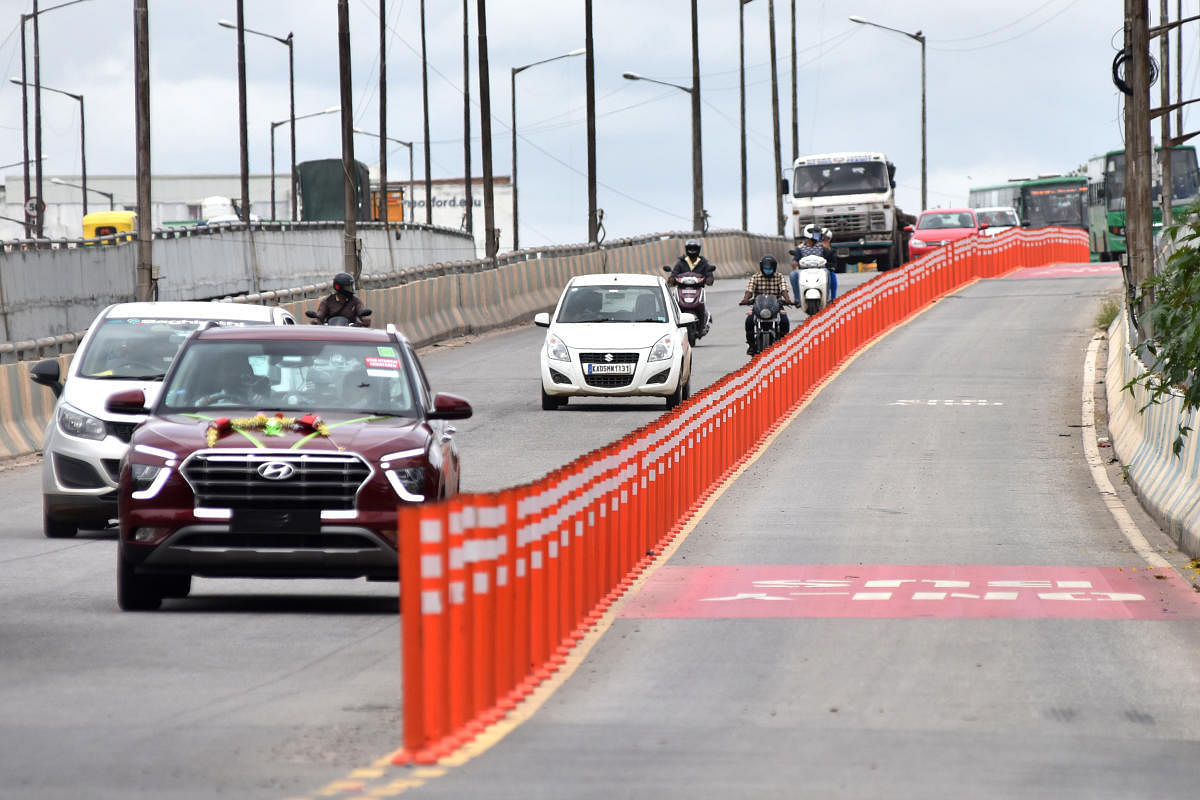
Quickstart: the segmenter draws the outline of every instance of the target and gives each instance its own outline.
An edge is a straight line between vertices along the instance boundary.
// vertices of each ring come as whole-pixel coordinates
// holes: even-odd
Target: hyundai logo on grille
[[[614,358],[613,354],[611,353],[606,353],[604,357],[605,361],[608,362],[612,362]]]
[[[259,475],[268,480],[278,481],[290,478],[295,472],[295,468],[286,462],[276,461],[265,463],[258,467],[257,471]]]

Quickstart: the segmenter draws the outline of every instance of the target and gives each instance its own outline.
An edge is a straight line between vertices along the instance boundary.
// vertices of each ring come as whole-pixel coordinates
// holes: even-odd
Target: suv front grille
[[[275,506],[298,509],[354,509],[357,492],[370,474],[369,466],[357,455],[338,453],[276,453],[259,451],[247,453],[210,451],[192,455],[182,466],[181,472],[193,489],[196,506],[220,508],[261,508]],[[263,477],[259,469],[268,464],[284,464],[292,468],[293,472],[287,479],[271,480]]]
[[[635,371],[639,356],[636,352],[595,352],[579,354],[581,366],[589,363],[604,364],[633,364]],[[623,374],[588,374],[583,366],[584,381],[590,386],[601,388],[618,388],[631,385],[634,377],[634,372]]]

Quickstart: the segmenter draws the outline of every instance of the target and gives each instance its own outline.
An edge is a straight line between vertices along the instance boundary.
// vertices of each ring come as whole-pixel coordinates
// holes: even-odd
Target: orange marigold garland
[[[213,447],[219,439],[235,431],[259,431],[268,436],[278,436],[287,431],[307,433],[311,433],[331,439],[328,427],[318,415],[307,414],[299,418],[287,417],[280,413],[270,416],[260,413],[252,417],[235,418],[222,417],[211,420],[206,430],[206,439],[209,447]]]

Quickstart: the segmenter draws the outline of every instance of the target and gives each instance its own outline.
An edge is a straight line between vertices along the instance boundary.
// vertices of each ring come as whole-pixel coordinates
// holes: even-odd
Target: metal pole
[[[274,136],[277,125],[273,121],[270,125],[270,164],[271,182],[270,194],[271,216],[272,220],[276,219],[276,181]]]
[[[693,164],[693,231],[700,232],[704,230],[703,185],[701,132],[701,93],[698,45],[698,19],[697,0],[691,0],[691,41],[692,75],[691,100]]]
[[[510,76],[511,116],[510,120],[511,130],[511,171],[513,236],[512,251],[519,250],[518,197],[517,141],[516,130],[516,85],[515,81],[518,69],[512,67]]]
[[[34,100],[35,118],[34,122],[35,142],[35,192],[38,199],[35,220],[35,228],[36,238],[44,238],[44,202],[42,156],[41,88],[40,83],[40,62],[38,4],[38,0],[33,0],[33,52],[34,74]]]
[[[1173,223],[1172,202],[1173,186],[1171,164],[1171,151],[1170,115],[1168,111],[1161,115],[1160,126],[1161,191],[1160,196],[1162,224],[1164,228]],[[1169,35],[1164,31],[1160,37],[1160,63],[1161,67],[1160,90],[1160,105],[1165,108],[1170,105],[1170,70]],[[1159,24],[1165,24],[1168,20],[1168,0],[1160,0],[1160,9]]]
[[[774,171],[771,196],[775,198],[773,202],[775,206],[778,235],[783,236],[785,221],[780,194],[780,179],[782,174],[781,157],[781,142],[776,55],[776,36],[774,6],[774,0],[768,0],[769,60],[770,58],[773,143]]]
[[[250,219],[249,192],[248,144],[247,121],[245,58],[244,0],[236,0],[237,62],[239,101],[239,132],[241,211],[240,215],[243,221],[248,223]]]
[[[379,165],[380,179],[378,219],[386,226],[389,220],[389,213],[388,204],[389,200],[387,166],[386,135],[387,131],[386,122],[386,99],[387,95],[386,86],[386,31],[385,0],[379,0],[379,37],[380,79],[379,100],[380,122],[379,155]]]
[[[1182,24],[1176,28],[1176,97],[1182,101]],[[1181,105],[1176,111],[1176,131],[1178,135],[1183,135],[1183,108]],[[1177,14],[1177,20],[1182,20],[1182,0],[1177,0],[1176,4]]]
[[[588,219],[588,243],[598,243],[599,235],[599,213],[597,199],[595,104],[595,88],[593,32],[592,19],[592,0],[585,0],[584,6],[585,14],[585,84],[586,108],[587,170]]]
[[[788,164],[793,163],[798,156],[798,109],[797,50],[796,27],[797,29],[796,0],[791,0],[791,29],[790,33],[791,47],[791,107],[792,157]]]
[[[432,191],[431,168],[429,110],[428,79],[428,69],[425,16],[425,0],[421,0],[420,5],[421,50],[422,72],[422,86],[424,143],[426,214],[426,224],[432,225]]]
[[[85,121],[84,98],[82,94],[76,96],[80,105],[81,170],[82,184],[82,212],[84,217],[88,214],[87,187],[86,148],[86,134]]]
[[[918,32],[917,36],[921,49],[921,210],[928,208],[927,193],[927,134],[926,75],[926,41],[924,35]]]
[[[478,66],[480,90],[482,159],[486,254],[487,258],[494,259],[498,249],[497,233],[495,229],[492,156],[490,95],[490,79],[486,27],[486,0],[477,0],[478,54]]]
[[[470,95],[469,88],[470,83],[469,42],[469,0],[463,0],[463,84],[464,106],[464,170],[465,208],[465,220],[466,232],[473,235],[473,211],[471,153]],[[514,235],[516,230],[514,216]]]
[[[137,238],[136,294],[138,301],[153,300],[154,284],[152,253],[151,139],[150,118],[150,81],[148,0],[134,0],[135,44],[135,93],[136,119],[135,123],[137,206],[138,221],[136,226]]]
[[[748,0],[737,0],[739,16],[739,92],[740,116],[740,156],[741,178],[740,188],[741,210],[741,227],[742,231],[748,231],[747,158],[746,113],[745,87],[744,28],[744,6]]]
[[[22,200],[23,204],[30,196],[30,157],[29,138],[27,64],[25,26],[25,22],[29,19],[29,15],[21,14],[21,57],[22,113],[23,166],[24,194]],[[24,215],[24,234],[26,239],[30,238],[32,229],[28,213]]]
[[[1126,112],[1130,119],[1130,128],[1127,147],[1127,168],[1130,177],[1127,187],[1127,200],[1128,250],[1135,288],[1140,289],[1153,273],[1153,254],[1151,216],[1151,184],[1152,180],[1149,114],[1149,59],[1148,0],[1130,0],[1131,7],[1127,17],[1130,23],[1131,38],[1130,83],[1132,94],[1129,98]]]
[[[361,271],[357,257],[357,173],[353,143],[353,107],[348,0],[338,0],[338,28],[342,153],[344,176],[344,269],[358,281]]]
[[[291,220],[295,221],[298,216],[298,175],[296,167],[295,97],[294,85],[293,33],[289,32],[286,38],[286,43],[288,48],[289,70],[289,111],[290,133],[290,184],[291,206]],[[274,168],[272,165],[272,193],[275,189]],[[276,219],[275,205],[272,199],[272,220]],[[272,131],[272,145],[273,143],[273,129]]]

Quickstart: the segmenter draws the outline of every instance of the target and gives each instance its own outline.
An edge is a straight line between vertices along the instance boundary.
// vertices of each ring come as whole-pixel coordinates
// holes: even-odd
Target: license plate
[[[604,364],[590,363],[586,365],[586,374],[633,374],[635,365],[626,363],[610,364]]]
[[[321,526],[319,509],[234,509],[231,520],[230,530],[235,533],[268,533],[275,532],[298,533],[318,533]]]

